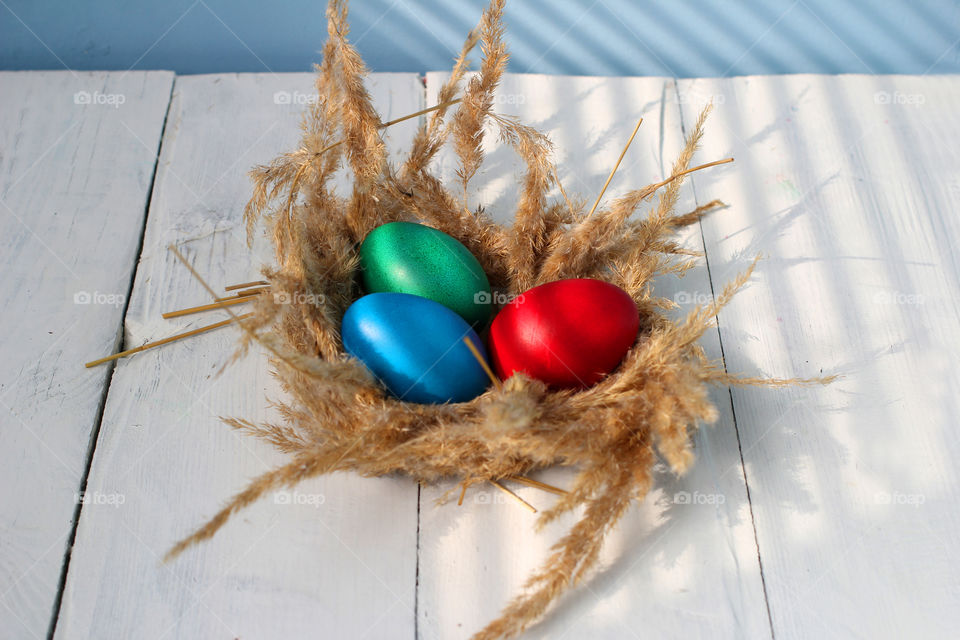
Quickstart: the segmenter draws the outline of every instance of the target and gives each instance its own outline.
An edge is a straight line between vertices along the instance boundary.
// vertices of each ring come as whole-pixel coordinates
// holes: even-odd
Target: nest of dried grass
[[[691,431],[699,424],[713,422],[718,415],[708,398],[708,384],[784,384],[798,382],[728,376],[721,363],[708,361],[697,341],[752,270],[737,278],[710,304],[673,323],[664,313],[675,304],[654,294],[653,278],[666,273],[683,274],[698,258],[671,238],[678,228],[695,222],[718,202],[687,213],[675,213],[682,178],[635,190],[587,216],[579,199],[547,197],[558,182],[548,138],[533,128],[493,112],[493,96],[508,59],[503,40],[503,0],[492,0],[464,47],[437,102],[448,103],[462,91],[462,102],[455,108],[441,108],[425,118],[402,165],[388,162],[379,119],[363,81],[368,70],[349,41],[346,0],[331,0],[327,9],[329,35],[317,73],[318,100],[305,112],[301,147],[251,171],[256,189],[245,213],[250,234],[265,216],[275,244],[277,266],[263,270],[272,290],[286,296],[259,296],[255,317],[243,322],[243,350],[255,339],[267,347],[288,398],[279,403],[282,422],[262,425],[231,418],[231,426],[263,438],[291,455],[289,463],[254,480],[208,523],[172,548],[170,556],[214,534],[232,515],[264,494],[331,471],[351,470],[367,476],[401,473],[423,483],[453,477],[469,484],[520,475],[557,464],[578,469],[569,492],[538,517],[539,527],[582,505],[582,515],[512,603],[475,638],[488,639],[513,636],[544,614],[550,602],[594,567],[605,536],[632,502],[647,495],[657,455],[679,474],[692,463]],[[479,259],[494,289],[517,295],[535,285],[564,278],[587,277],[609,281],[630,293],[640,312],[642,330],[619,368],[592,388],[556,391],[519,374],[466,404],[424,405],[402,402],[388,395],[360,363],[344,355],[338,329],[343,313],[357,296],[358,243],[376,226],[398,220],[420,221],[457,238]],[[483,132],[488,125],[525,161],[513,224],[498,225],[482,209],[468,209],[466,188],[484,161]],[[456,184],[444,184],[430,170],[431,161],[445,143],[452,145],[459,162]],[[687,170],[701,137],[708,109],[700,116],[673,167],[674,176]],[[352,192],[345,197],[335,193],[330,180],[343,165],[353,174]],[[483,54],[480,71],[464,84],[468,54],[479,41]],[[632,216],[645,202],[651,205],[646,216]]]

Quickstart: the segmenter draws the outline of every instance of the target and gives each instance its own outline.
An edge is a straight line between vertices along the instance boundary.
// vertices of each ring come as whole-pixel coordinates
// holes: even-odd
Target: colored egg
[[[617,286],[594,279],[571,279],[547,283],[530,289],[504,307],[491,323],[489,339],[490,355],[496,373],[504,379],[519,371],[557,388],[585,388],[595,383],[616,368],[636,339],[639,327],[639,311],[629,295]]]
[[[486,358],[486,352],[478,336],[463,318],[441,304],[419,296],[400,293],[374,293],[359,298],[347,310],[343,318],[341,332],[344,349],[365,364],[393,395],[404,401],[419,403],[465,402],[473,399],[487,388],[490,380],[463,340],[468,337]]]
[[[364,287],[367,293],[384,292],[406,293],[427,298],[443,305],[457,313],[471,325],[480,326],[488,321],[492,312],[490,284],[478,261],[463,244],[445,233],[421,224],[406,222],[393,222],[378,227],[368,234],[360,248],[360,262]]]

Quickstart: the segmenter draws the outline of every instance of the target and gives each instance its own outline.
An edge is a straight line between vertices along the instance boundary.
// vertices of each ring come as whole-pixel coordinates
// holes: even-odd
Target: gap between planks
[[[164,141],[173,97],[178,77],[175,75],[172,81],[156,150],[147,193],[134,263],[125,295],[125,299],[118,329],[119,337],[115,351],[123,350],[125,338],[125,322],[140,262],[153,196],[160,155]],[[82,501],[78,500],[75,508],[66,550],[63,558],[50,622],[46,636],[47,640],[54,640],[62,605],[73,547],[75,543],[83,506]],[[78,489],[80,495],[84,494],[90,473],[98,441],[107,400],[119,360],[111,362],[108,379],[102,390],[93,428],[87,448],[83,471]]]
[[[737,419],[732,387],[728,386],[727,392],[740,463],[752,528],[769,631],[772,640],[775,636],[758,535],[751,495]],[[711,297],[715,299],[716,295],[706,238],[703,228],[703,217],[697,220],[697,228],[700,234]],[[679,88],[680,78],[672,79],[676,107],[678,112],[681,131],[681,136],[685,139],[687,134]],[[719,315],[715,316],[717,336],[724,372],[729,373],[727,366]],[[700,206],[700,201],[696,189],[696,177],[691,174],[690,183],[695,206]],[[663,94],[663,107],[666,107],[666,90]],[[661,154],[661,174],[666,171],[662,165],[663,159]],[[662,151],[663,132],[661,123],[661,149]]]
[[[416,541],[414,605],[413,610],[413,618],[414,640],[420,640],[419,620],[420,594],[420,573],[421,551],[421,516],[423,495],[422,488],[422,484],[418,482],[417,487]],[[420,104],[421,110],[426,105],[428,97],[428,90],[426,78],[426,74],[419,75],[420,99]],[[418,127],[423,125],[426,121],[426,116],[422,115],[418,119]]]

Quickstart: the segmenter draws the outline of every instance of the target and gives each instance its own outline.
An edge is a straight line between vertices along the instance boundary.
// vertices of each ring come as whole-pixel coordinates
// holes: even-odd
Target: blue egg
[[[486,359],[486,352],[477,334],[465,320],[452,310],[432,300],[410,294],[385,292],[369,294],[358,299],[348,308],[343,318],[341,332],[345,351],[358,359],[398,398],[404,401],[427,404],[469,401],[484,392],[490,382],[486,374],[463,340],[468,337]]]

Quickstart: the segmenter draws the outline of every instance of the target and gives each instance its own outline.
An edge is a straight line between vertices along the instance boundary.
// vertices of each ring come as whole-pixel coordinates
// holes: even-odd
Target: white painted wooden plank
[[[56,633],[58,638],[118,637],[179,638],[412,637],[414,628],[417,486],[406,478],[366,479],[343,473],[303,484],[293,493],[262,501],[239,515],[211,541],[162,566],[159,559],[172,544],[200,524],[253,477],[287,459],[268,445],[232,431],[217,420],[222,414],[257,420],[267,417],[267,397],[280,394],[261,353],[232,366],[219,378],[214,375],[234,347],[235,329],[225,329],[121,361],[110,389],[88,489],[122,504],[91,505],[83,510]],[[306,74],[185,76],[177,79],[138,272],[126,322],[127,344],[137,344],[176,332],[174,326],[200,326],[223,316],[209,313],[176,324],[159,320],[160,312],[206,301],[206,294],[165,248],[172,241],[182,242],[198,270],[217,286],[257,278],[259,263],[272,257],[262,241],[254,253],[247,251],[241,213],[250,191],[246,170],[298,145],[299,113],[312,91],[312,76]],[[422,85],[414,74],[374,74],[371,89],[385,120],[415,111],[422,103]],[[415,121],[387,131],[392,147],[406,146],[416,125]]]
[[[786,76],[680,82],[684,121],[690,124],[699,103],[711,97],[720,105],[703,141],[706,156],[735,155],[734,170],[696,176],[694,185],[700,198],[723,196],[732,208],[702,223],[715,284],[731,277],[758,251],[767,255],[751,284],[720,316],[721,334],[729,370],[785,376],[837,372],[846,378],[827,388],[770,391],[737,389],[732,393],[741,436],[774,630],[777,638],[862,638],[953,637],[960,622],[960,558],[954,545],[960,533],[960,494],[955,462],[960,456],[958,424],[960,280],[955,248],[960,244],[960,171],[958,110],[960,77]]]
[[[86,467],[90,439],[95,427],[111,369],[84,370],[82,364],[90,354],[108,352],[118,345],[124,302],[130,286],[173,75],[168,72],[92,73],[54,72],[0,72],[0,274],[0,352],[3,364],[0,379],[0,607],[0,638],[44,637],[48,631],[58,593],[61,569],[71,536],[78,495]]]
[[[596,577],[562,600],[547,619],[524,636],[529,638],[718,637],[769,637],[769,629],[755,542],[727,389],[719,389],[712,396],[722,414],[717,426],[700,432],[696,441],[698,461],[690,475],[680,479],[660,472],[656,489],[643,504],[631,510],[610,536]],[[561,177],[568,192],[579,192],[591,201],[601,187],[639,116],[646,118],[608,193],[609,198],[659,179],[668,171],[681,143],[681,129],[672,81],[659,78],[601,78],[507,75],[499,92],[498,109],[544,129],[556,143]],[[419,627],[422,638],[466,638],[494,617],[547,555],[548,548],[574,521],[568,517],[539,535],[532,530],[535,516],[515,505],[490,487],[470,490],[463,506],[435,506],[433,501],[451,486],[447,483],[424,489],[421,497]],[[471,195],[471,207],[481,203],[499,220],[509,219],[518,188],[518,166],[509,150],[495,146],[489,139],[491,152]],[[689,308],[710,291],[705,265],[681,279],[661,278],[656,287]],[[536,489],[516,488],[532,504],[547,507],[554,498]],[[570,482],[569,473],[553,469],[538,476],[561,486]],[[444,74],[427,74],[427,102],[431,104]],[[720,357],[716,332],[707,335],[704,345],[712,357]],[[455,168],[451,154],[439,158],[444,175],[450,178]],[[699,230],[694,229],[684,237],[689,248],[701,249]],[[691,505],[675,503],[674,497],[684,491],[691,495]],[[692,192],[687,189],[680,207],[694,208]],[[714,159],[709,153],[697,158]]]

